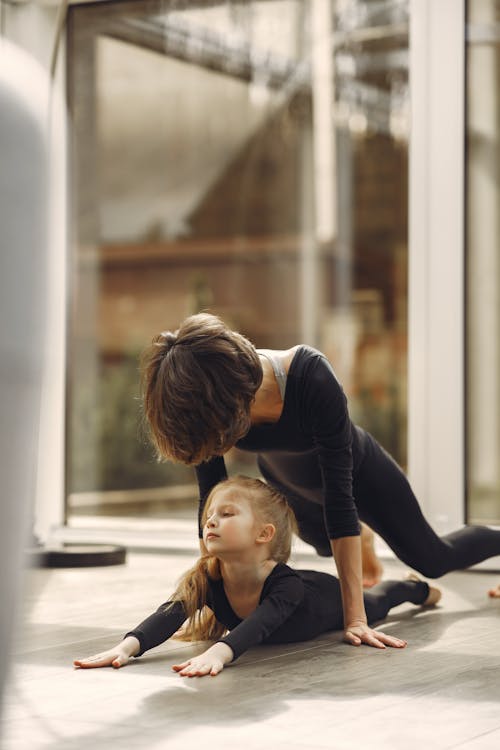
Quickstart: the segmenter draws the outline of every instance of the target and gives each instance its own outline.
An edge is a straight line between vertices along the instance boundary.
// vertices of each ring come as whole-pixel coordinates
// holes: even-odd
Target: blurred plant
[[[401,409],[399,387],[390,377],[386,384],[371,388],[365,387],[359,389],[355,396],[351,396],[349,403],[349,409],[352,420],[372,434],[403,468],[406,466],[407,457],[406,452],[406,418]]]
[[[99,491],[142,488],[194,482],[193,469],[169,463],[159,463],[149,442],[146,429],[142,424],[141,406],[139,392],[138,356],[128,356],[118,363],[104,365],[95,385],[90,382],[79,382],[72,393],[72,421],[69,439],[69,492]]]

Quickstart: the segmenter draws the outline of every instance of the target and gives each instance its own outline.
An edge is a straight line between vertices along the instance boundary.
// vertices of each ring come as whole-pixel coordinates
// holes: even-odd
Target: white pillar
[[[410,480],[431,524],[441,533],[461,525],[464,520],[464,320],[463,269],[464,242],[463,229],[464,182],[464,51],[465,45],[464,0],[410,0],[410,95],[411,99],[409,240],[409,342],[408,447]]]
[[[46,76],[36,60],[2,38],[0,46],[0,221],[2,246],[0,252],[0,473],[1,479],[0,516],[0,598],[2,610],[0,618],[0,694],[3,689],[20,585],[23,556],[33,508],[36,482],[39,439],[39,421],[46,333],[46,282],[49,216],[49,151],[46,129]]]
[[[39,450],[34,488],[34,506],[35,528],[43,542],[49,537],[51,529],[60,525],[64,518],[65,406],[65,354],[67,303],[66,284],[67,250],[67,210],[66,145],[67,122],[64,102],[65,78],[64,42],[61,46],[55,78],[51,81],[49,74],[55,36],[58,5],[47,6],[34,3],[4,6],[4,35],[39,62],[42,70],[39,94],[44,118],[44,135],[50,166],[46,189],[48,196],[48,241],[45,259],[46,283],[45,310],[46,332],[41,389],[41,408],[39,418]]]
[[[499,56],[498,47],[486,38],[472,40],[473,48],[469,57],[468,117],[469,127],[468,186],[468,272],[469,276],[468,315],[469,332],[468,341],[468,382],[470,447],[469,451],[471,490],[493,494],[500,486],[500,256],[499,252],[500,228],[498,169],[497,163],[500,117],[498,60]],[[495,27],[497,13],[492,1],[478,5],[474,12],[473,23],[486,30]]]

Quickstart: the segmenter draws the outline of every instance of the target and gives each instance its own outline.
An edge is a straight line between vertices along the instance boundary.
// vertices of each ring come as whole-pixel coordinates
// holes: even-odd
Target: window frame
[[[409,476],[416,494],[429,521],[439,534],[465,523],[465,294],[464,290],[465,144],[465,0],[410,0],[410,87],[411,105],[409,231],[409,422],[408,437]]]

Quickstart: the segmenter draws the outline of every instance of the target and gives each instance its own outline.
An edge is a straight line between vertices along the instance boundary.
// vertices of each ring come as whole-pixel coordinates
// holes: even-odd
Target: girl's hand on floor
[[[363,643],[378,648],[383,649],[387,646],[395,648],[405,648],[408,642],[372,629],[365,623],[354,623],[345,629],[344,634],[344,640],[351,645],[359,646]]]
[[[215,644],[202,654],[186,661],[181,664],[172,666],[172,669],[180,674],[180,676],[193,677],[201,677],[207,675],[216,676],[224,667],[229,662],[233,659],[233,652],[231,648],[224,643],[219,642]]]
[[[85,669],[111,666],[116,669],[126,665],[132,656],[139,652],[140,646],[139,642],[134,636],[129,636],[114,647],[90,657],[82,659],[78,659],[73,662],[74,666]]]

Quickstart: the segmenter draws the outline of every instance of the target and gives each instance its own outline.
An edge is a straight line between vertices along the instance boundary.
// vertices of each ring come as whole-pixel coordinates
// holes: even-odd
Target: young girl
[[[325,355],[309,346],[299,345],[287,350],[260,350],[214,315],[202,313],[185,319],[177,331],[158,334],[144,354],[143,364],[145,413],[159,457],[196,466],[200,494],[200,514],[210,489],[227,476],[224,455],[233,446],[256,453],[263,479],[285,495],[296,516],[300,537],[324,556],[334,555],[342,592],[346,642],[377,646],[381,639],[369,626],[364,608],[362,563],[359,520],[363,521],[384,539],[400,560],[425,577],[436,578],[453,570],[465,568],[500,553],[500,531],[483,527],[465,527],[444,536],[438,536],[426,520],[409,483],[399,466],[368,432],[351,422],[346,397]]]
[[[219,484],[211,491],[203,515],[203,541],[207,551],[184,576],[171,599],[129,633],[114,648],[86,659],[75,660],[75,666],[85,668],[111,666],[118,668],[126,664],[131,656],[138,656],[168,639],[187,621],[181,637],[185,640],[215,640],[214,645],[200,655],[172,667],[182,676],[214,676],[248,649],[261,643],[278,644],[308,640],[322,633],[343,628],[343,615],[339,581],[332,575],[314,571],[293,570],[286,563],[290,554],[295,521],[292,510],[279,492],[257,479],[235,477]],[[388,581],[377,585],[363,597],[369,622],[383,619],[391,608],[407,601],[420,605],[433,605],[440,599],[440,592],[415,576],[405,581]],[[384,649],[384,643],[395,648],[404,648],[407,642],[374,631],[380,637],[377,646]]]

